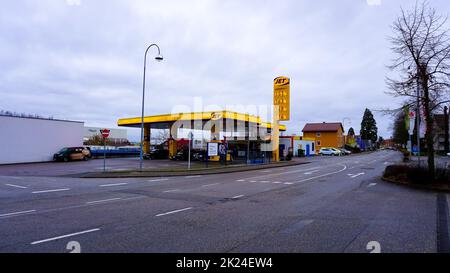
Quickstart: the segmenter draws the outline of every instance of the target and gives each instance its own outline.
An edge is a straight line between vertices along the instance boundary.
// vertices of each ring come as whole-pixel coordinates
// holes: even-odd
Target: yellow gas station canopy
[[[202,112],[180,113],[166,114],[160,115],[148,116],[144,117],[144,123],[148,125],[149,124],[154,128],[159,128],[163,129],[170,124],[177,121],[203,121],[224,119],[228,119],[258,124],[258,126],[265,128],[272,129],[272,124],[268,122],[262,122],[260,117],[252,115],[235,112],[227,111],[212,111],[210,112]],[[124,118],[118,120],[118,126],[135,127],[140,127],[141,123],[141,117],[136,117],[132,118]],[[280,125],[280,131],[286,131],[286,125]]]

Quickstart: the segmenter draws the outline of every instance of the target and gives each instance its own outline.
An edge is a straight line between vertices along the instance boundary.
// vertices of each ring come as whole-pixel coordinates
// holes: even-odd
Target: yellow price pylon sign
[[[287,77],[277,77],[274,81],[274,106],[279,106],[279,116],[278,120],[281,121],[289,121],[290,119],[290,79]]]

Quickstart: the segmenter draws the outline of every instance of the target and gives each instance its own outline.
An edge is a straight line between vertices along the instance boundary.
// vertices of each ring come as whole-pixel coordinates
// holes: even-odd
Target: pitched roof
[[[342,123],[338,122],[332,123],[328,123],[322,122],[324,123],[307,123],[303,129],[302,131],[305,132],[334,132],[339,130],[340,127],[343,131],[343,128]]]

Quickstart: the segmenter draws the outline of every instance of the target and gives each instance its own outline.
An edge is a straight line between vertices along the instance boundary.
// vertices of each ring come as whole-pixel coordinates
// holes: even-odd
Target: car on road
[[[342,152],[342,155],[348,155],[352,154],[352,152],[346,149],[343,148],[339,150]]]
[[[53,155],[53,160],[56,161],[62,161],[66,162],[74,160],[83,160],[88,161],[91,157],[91,150],[85,147],[67,147],[62,149]]]
[[[168,159],[169,155],[169,151],[166,149],[155,148],[150,151],[150,153],[147,153],[143,155],[143,158],[146,159],[154,160],[157,159]]]

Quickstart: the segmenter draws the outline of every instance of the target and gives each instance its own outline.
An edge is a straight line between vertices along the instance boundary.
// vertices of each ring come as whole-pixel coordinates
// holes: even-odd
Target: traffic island
[[[436,176],[434,179],[429,177],[427,169],[423,167],[419,167],[405,164],[406,165],[395,165],[387,166],[383,174],[382,179],[387,182],[398,184],[415,188],[437,191],[450,192],[450,176],[449,172],[445,169],[440,168],[436,169]]]
[[[88,178],[125,178],[148,177],[166,177],[183,176],[204,175],[228,173],[249,171],[275,168],[288,167],[307,164],[311,162],[286,161],[280,162],[267,164],[253,165],[241,164],[243,165],[229,165],[211,164],[207,167],[194,166],[190,171],[184,167],[163,168],[143,169],[142,172],[134,169],[132,170],[126,170],[102,172],[91,172],[67,175],[67,177]]]

